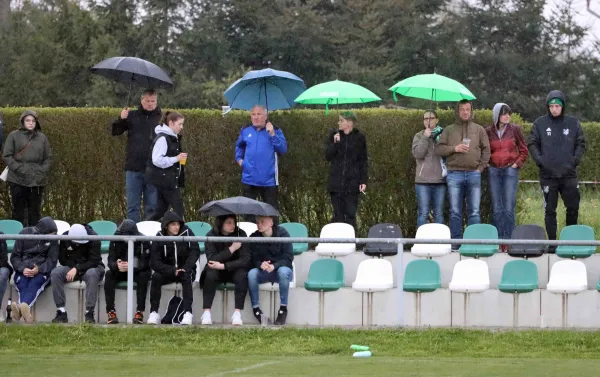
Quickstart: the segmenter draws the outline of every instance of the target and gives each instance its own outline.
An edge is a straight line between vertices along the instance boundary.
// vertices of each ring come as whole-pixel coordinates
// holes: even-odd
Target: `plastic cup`
[[[261,326],[266,327],[268,325],[269,319],[267,315],[263,314],[261,314]]]
[[[180,160],[180,164],[182,165],[186,165],[187,160],[187,156],[185,157]]]
[[[470,141],[472,141],[468,138],[463,138],[462,143],[468,147],[470,146]]]

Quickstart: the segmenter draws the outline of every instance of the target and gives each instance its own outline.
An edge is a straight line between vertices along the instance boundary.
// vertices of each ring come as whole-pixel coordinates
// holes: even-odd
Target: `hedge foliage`
[[[110,123],[119,115],[120,109],[104,108],[39,108],[38,112],[43,131],[49,137],[54,157],[50,181],[46,192],[43,213],[72,222],[84,222],[100,219],[121,222],[126,212],[124,162],[126,136],[114,137],[110,135]],[[416,199],[414,191],[415,162],[411,154],[411,144],[414,134],[422,129],[422,111],[365,109],[356,111],[359,121],[357,127],[366,134],[369,153],[370,179],[366,195],[361,196],[359,219],[359,235],[365,236],[370,225],[383,222],[399,223],[407,236],[414,235],[416,224]],[[320,228],[331,220],[331,205],[326,188],[328,165],[324,158],[324,142],[329,130],[337,126],[338,111],[332,110],[327,117],[323,110],[275,111],[269,119],[282,128],[288,142],[288,152],[280,161],[280,205],[284,221],[298,221],[307,225],[311,235],[318,236]],[[248,112],[233,111],[223,117],[218,110],[181,110],[185,117],[183,144],[189,155],[186,171],[187,184],[183,192],[188,220],[213,221],[197,214],[197,210],[208,201],[241,194],[241,173],[234,161],[234,147],[241,125],[249,122]],[[585,123],[584,127],[587,143],[587,150],[579,171],[581,179],[593,180],[600,176],[596,157],[600,151],[595,140],[600,140],[600,126]],[[5,136],[17,127],[22,108],[4,108]],[[10,201],[8,189],[0,190],[0,217],[10,216]],[[522,172],[521,179],[537,179],[537,168],[530,159]],[[475,121],[483,125],[491,123],[491,110],[480,110],[475,113]],[[489,200],[484,186],[484,199],[482,205],[482,219],[488,222],[490,218]],[[450,125],[454,118],[453,110],[439,111],[442,126]],[[513,116],[513,122],[522,124],[527,137],[531,126],[522,122],[518,116]]]

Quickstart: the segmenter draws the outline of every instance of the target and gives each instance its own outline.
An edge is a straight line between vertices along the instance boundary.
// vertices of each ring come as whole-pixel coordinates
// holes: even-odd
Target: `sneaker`
[[[255,317],[258,321],[260,323],[261,323],[261,319],[263,314],[262,310],[258,307],[257,308],[253,308],[253,313]]]
[[[33,323],[34,319],[33,320],[33,316],[31,313],[31,309],[29,305],[25,303],[21,303],[21,309],[20,311],[23,318],[26,323]]]
[[[240,326],[244,324],[243,323],[241,316],[241,312],[236,310],[233,314],[231,319],[232,321],[232,325],[236,326]]]
[[[117,324],[119,323],[117,315],[115,310],[112,310],[107,313],[108,320],[107,321],[108,324]]]
[[[94,309],[87,309],[84,317],[84,321],[87,323],[95,323],[95,320]]]
[[[52,323],[68,323],[68,317],[66,312],[62,312],[61,310],[57,310],[55,318],[52,321]]]
[[[192,325],[193,317],[192,313],[188,311],[187,313],[186,311],[180,323],[182,325]]]
[[[133,319],[133,324],[142,324],[144,323],[144,319],[143,312],[141,311],[136,311],[135,315]]]
[[[21,312],[20,307],[16,302],[12,302],[11,307],[11,316],[13,320],[13,321],[17,322],[20,320],[21,316]]]
[[[204,325],[212,325],[212,319],[211,312],[209,311],[204,311],[201,318],[201,324]]]
[[[278,312],[278,315],[276,319],[274,324],[277,325],[285,325],[287,316],[287,311],[284,311],[280,309]]]
[[[147,324],[157,325],[160,324],[160,319],[161,321],[160,315],[156,312],[151,312],[149,318],[147,322]]]

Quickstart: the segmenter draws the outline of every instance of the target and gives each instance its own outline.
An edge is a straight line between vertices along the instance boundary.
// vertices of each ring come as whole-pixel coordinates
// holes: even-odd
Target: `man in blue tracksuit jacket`
[[[236,143],[236,161],[242,169],[242,183],[244,196],[255,199],[260,196],[261,200],[278,209],[278,156],[287,153],[287,144],[282,130],[277,127],[273,126],[271,122],[267,122],[267,111],[263,106],[257,105],[251,109],[251,124],[244,126]],[[254,221],[253,217],[247,217],[246,221]]]

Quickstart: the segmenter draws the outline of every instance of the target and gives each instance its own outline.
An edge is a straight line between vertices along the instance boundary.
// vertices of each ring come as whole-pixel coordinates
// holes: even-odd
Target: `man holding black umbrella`
[[[161,120],[161,110],[157,105],[157,92],[152,89],[147,89],[142,93],[140,107],[136,110],[123,109],[119,118],[112,123],[112,135],[117,136],[127,132],[127,142],[125,167],[126,175],[127,218],[137,222],[141,221],[140,211],[143,197],[144,205],[144,218],[148,219],[153,216],[157,203],[157,189],[152,185],[147,183],[144,177],[147,161],[151,151],[152,142],[156,136],[154,130]]]

